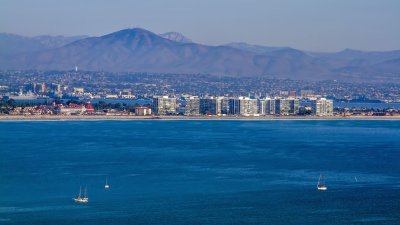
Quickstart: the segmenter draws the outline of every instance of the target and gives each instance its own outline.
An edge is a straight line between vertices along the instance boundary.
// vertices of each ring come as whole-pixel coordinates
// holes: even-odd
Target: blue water
[[[26,122],[0,122],[0,224],[180,224],[379,224],[400,224],[400,121],[88,121]],[[78,205],[71,199],[76,196],[81,185],[87,185],[89,201],[88,205]],[[325,177],[328,190],[324,192],[316,191],[316,183],[320,174]],[[109,190],[103,189],[106,175],[111,186]]]

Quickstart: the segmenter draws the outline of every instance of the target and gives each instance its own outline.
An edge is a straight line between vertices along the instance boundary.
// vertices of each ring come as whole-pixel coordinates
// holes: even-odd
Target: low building
[[[62,105],[58,106],[59,110],[58,111],[60,114],[71,115],[83,114],[86,110],[85,106],[82,104],[72,104],[72,103],[67,106]]]
[[[95,111],[93,107],[90,102],[89,100],[85,105],[85,110],[86,108],[85,113],[87,114],[91,114],[95,113]]]
[[[138,116],[147,116],[152,114],[152,112],[151,108],[147,107],[140,106],[142,107],[136,107],[135,110],[135,115]]]

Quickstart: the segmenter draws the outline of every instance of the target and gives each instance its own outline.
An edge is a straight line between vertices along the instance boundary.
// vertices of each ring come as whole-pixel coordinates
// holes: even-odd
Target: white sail
[[[322,176],[322,174],[320,174],[320,176],[318,180],[317,186],[317,190],[319,190],[323,191],[327,190],[327,187],[325,185],[324,180]]]

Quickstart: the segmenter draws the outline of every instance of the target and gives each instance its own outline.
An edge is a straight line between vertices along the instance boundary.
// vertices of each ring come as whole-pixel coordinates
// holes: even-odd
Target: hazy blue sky
[[[170,31],[179,31],[196,42],[214,45],[240,41],[271,46],[289,46],[305,50],[328,51],[336,51],[346,48],[369,50],[389,50],[400,49],[400,0],[243,0],[113,0],[0,0],[0,32],[5,32],[31,36],[40,34],[63,35],[101,35],[130,27],[141,27],[159,33]]]

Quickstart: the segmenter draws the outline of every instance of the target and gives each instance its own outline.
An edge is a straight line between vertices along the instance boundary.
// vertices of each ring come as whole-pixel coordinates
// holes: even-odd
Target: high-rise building
[[[299,112],[299,99],[288,99],[290,105],[290,109],[289,113],[292,115],[297,115]]]
[[[61,88],[61,84],[57,84],[56,91],[56,92],[61,94],[62,92]]]
[[[256,99],[251,99],[247,97],[239,97],[239,111],[241,115],[253,115],[258,114],[258,100]]]
[[[325,98],[319,98],[321,99],[314,100],[312,103],[313,110],[313,114],[319,116],[332,116],[333,114],[333,101]]]
[[[266,111],[265,109],[266,114],[272,115],[276,114],[275,110],[275,106],[276,104],[275,99],[266,99]]]
[[[32,86],[33,86],[32,90],[33,88],[32,92],[35,93],[37,92],[37,84],[35,83],[34,82]]]
[[[47,92],[46,91],[46,87],[45,83],[42,83],[41,86],[40,92],[43,93]]]
[[[204,98],[200,99],[200,112],[201,114],[212,115],[216,115],[217,113],[217,99],[213,97],[209,97],[211,98]]]
[[[275,99],[267,98],[263,99],[262,98],[259,102],[259,113],[262,115],[274,115],[275,113]]]
[[[219,97],[218,99],[218,103],[219,109],[217,111],[220,113],[218,114],[222,114],[224,115],[229,114],[229,99],[224,97]]]
[[[299,100],[297,99],[276,99],[275,102],[275,114],[282,115],[295,115],[299,113]]]
[[[177,104],[176,98],[171,98],[167,96],[164,96],[160,97],[154,97],[153,100],[153,112],[154,110],[155,114],[162,115],[172,115],[176,114],[176,110]]]
[[[229,99],[228,100],[228,113],[226,114],[235,115],[236,115],[240,114],[240,100],[236,98],[231,98]]]
[[[196,115],[200,115],[200,101],[199,97],[195,96],[191,96],[187,98],[186,99],[185,112],[184,114],[189,116]]]

